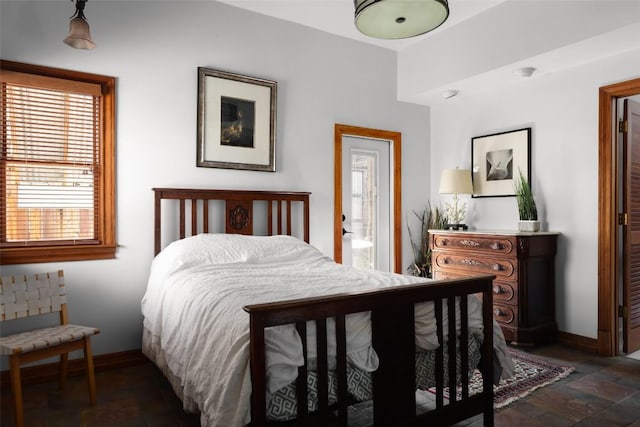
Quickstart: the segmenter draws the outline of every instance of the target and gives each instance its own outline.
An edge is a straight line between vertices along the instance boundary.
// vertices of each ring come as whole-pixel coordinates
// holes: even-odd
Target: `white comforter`
[[[160,343],[161,351],[172,374],[180,378],[183,397],[195,402],[201,412],[202,426],[241,426],[249,422],[251,386],[249,368],[249,316],[241,307],[251,304],[421,282],[426,279],[376,271],[360,270],[337,264],[310,245],[289,236],[264,237],[216,234],[202,234],[172,243],[155,258],[152,264],[147,290],[141,304],[145,329]],[[297,367],[303,363],[302,349],[298,334],[292,324],[266,330],[268,392],[273,392],[294,380],[297,375]],[[347,317],[348,356],[351,362],[363,369],[370,371],[377,369],[378,359],[372,348],[368,314],[358,314]],[[419,305],[416,312],[417,345],[426,349],[437,348],[436,329],[432,303]],[[482,330],[481,307],[475,298],[469,298],[470,329]],[[315,332],[309,328],[309,357],[313,357]]]

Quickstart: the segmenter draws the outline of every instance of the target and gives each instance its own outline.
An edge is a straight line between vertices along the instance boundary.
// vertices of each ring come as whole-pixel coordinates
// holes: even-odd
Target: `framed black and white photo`
[[[531,174],[530,167],[531,127],[516,130],[476,137],[472,137],[472,161],[474,197],[488,197],[515,196],[514,185],[514,179],[518,177],[521,171],[529,183]]]
[[[204,167],[266,171],[275,171],[276,98],[277,94],[277,83],[273,81],[206,68],[198,67],[198,109],[197,166]]]

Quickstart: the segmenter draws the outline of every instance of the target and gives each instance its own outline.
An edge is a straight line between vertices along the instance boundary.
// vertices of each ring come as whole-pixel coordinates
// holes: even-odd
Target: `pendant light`
[[[449,15],[449,9],[447,0],[354,0],[355,10],[355,25],[361,33],[371,37],[385,39],[399,39],[417,36],[433,30],[445,22]]]
[[[72,17],[69,27],[69,32],[67,36],[63,41],[70,46],[77,49],[94,49],[96,45],[91,38],[89,25],[84,14],[84,8],[87,0],[76,0],[76,11]]]

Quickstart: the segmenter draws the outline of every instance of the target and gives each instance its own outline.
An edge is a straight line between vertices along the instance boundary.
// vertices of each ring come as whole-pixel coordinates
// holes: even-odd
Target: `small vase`
[[[536,220],[519,220],[518,223],[518,227],[519,231],[526,232],[535,232],[540,230],[540,221]]]

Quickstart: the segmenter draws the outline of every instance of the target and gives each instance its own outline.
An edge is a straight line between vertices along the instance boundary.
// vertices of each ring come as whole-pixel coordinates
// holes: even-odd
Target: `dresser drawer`
[[[507,306],[499,304],[494,303],[493,307],[494,315],[495,320],[501,324],[507,326],[518,327],[518,319],[517,315],[518,311],[516,306]]]
[[[499,237],[495,236],[491,237],[475,236],[468,235],[464,236],[456,236],[443,234],[433,236],[433,249],[460,250],[481,251],[487,256],[495,255],[506,256],[516,256],[516,243],[514,237]]]
[[[493,298],[494,302],[500,302],[498,303],[517,305],[518,303],[517,283],[511,283],[494,280],[493,287]]]
[[[494,259],[485,256],[472,254],[462,254],[450,252],[443,253],[434,251],[432,259],[435,269],[446,270],[459,270],[468,276],[476,274],[481,275],[488,274],[497,276],[507,280],[516,280],[517,276],[517,269],[514,260],[495,258]]]

